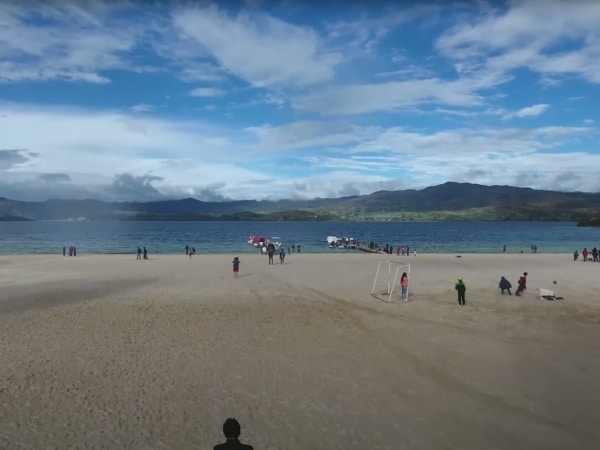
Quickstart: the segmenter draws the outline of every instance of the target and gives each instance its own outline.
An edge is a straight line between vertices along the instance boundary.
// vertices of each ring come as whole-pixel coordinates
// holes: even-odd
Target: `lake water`
[[[419,252],[429,252],[437,245],[440,253],[496,253],[506,244],[508,253],[529,252],[532,244],[536,244],[539,252],[572,252],[576,249],[600,247],[600,228],[578,228],[575,223],[554,222],[326,222],[150,222],[100,221],[80,222],[58,221],[38,221],[34,222],[0,222],[0,253],[61,253],[63,246],[77,245],[78,253],[133,253],[138,245],[147,247],[150,253],[183,253],[186,244],[196,247],[198,253],[248,253],[258,251],[247,243],[248,235],[255,234],[270,237],[278,237],[286,245],[301,244],[302,252],[337,252],[345,250],[332,250],[327,247],[326,240],[327,235],[354,238],[362,242],[375,241],[382,247],[387,243],[398,245],[408,245]]]

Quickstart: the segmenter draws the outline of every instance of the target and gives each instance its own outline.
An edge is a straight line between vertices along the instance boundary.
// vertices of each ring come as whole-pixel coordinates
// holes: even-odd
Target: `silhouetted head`
[[[407,273],[405,272],[403,272],[401,276],[401,280],[403,278],[407,278]]]
[[[228,418],[223,425],[223,432],[226,438],[230,439],[231,437],[236,439],[240,436],[241,432],[241,428],[239,422],[234,418]]]
[[[529,274],[526,272],[524,272],[523,275],[526,276]]]

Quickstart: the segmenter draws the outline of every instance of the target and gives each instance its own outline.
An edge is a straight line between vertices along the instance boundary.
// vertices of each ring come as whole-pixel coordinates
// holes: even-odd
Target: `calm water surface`
[[[183,253],[186,244],[193,246],[201,253],[247,253],[257,251],[247,243],[248,235],[255,234],[270,237],[278,237],[286,245],[301,244],[303,252],[337,252],[345,250],[332,250],[327,247],[326,236],[351,237],[363,242],[376,241],[383,247],[387,243],[395,245],[408,245],[419,252],[430,252],[437,246],[440,253],[470,252],[475,253],[498,252],[504,243],[509,253],[529,252],[532,244],[537,244],[539,252],[572,252],[576,249],[600,247],[600,228],[578,228],[575,223],[559,222],[388,222],[145,222],[100,221],[80,222],[58,221],[37,221],[33,222],[0,222],[0,253],[60,253],[63,246],[77,245],[78,253],[129,253],[135,251],[138,245],[145,245],[150,253]]]

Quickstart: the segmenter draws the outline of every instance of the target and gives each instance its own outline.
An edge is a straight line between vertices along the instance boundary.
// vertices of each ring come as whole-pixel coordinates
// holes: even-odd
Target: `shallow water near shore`
[[[382,247],[387,243],[396,246],[408,245],[411,251],[449,253],[498,253],[505,244],[507,253],[531,252],[531,246],[536,244],[540,253],[572,252],[585,246],[589,248],[600,245],[600,228],[582,228],[571,222],[348,222],[143,222],[107,221],[72,222],[67,221],[38,221],[34,222],[0,222],[0,254],[60,253],[63,246],[76,245],[79,253],[133,253],[138,245],[147,247],[150,253],[183,253],[185,245],[194,246],[199,253],[252,253],[258,251],[247,243],[248,235],[255,234],[270,237],[276,237],[287,246],[301,244],[301,252],[316,253],[327,253],[345,251],[327,248],[326,239],[328,235],[353,238],[363,242],[375,241]]]

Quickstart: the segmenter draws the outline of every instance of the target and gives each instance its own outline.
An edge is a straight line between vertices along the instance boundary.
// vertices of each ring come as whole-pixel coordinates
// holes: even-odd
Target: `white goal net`
[[[372,296],[380,300],[387,302],[391,302],[393,293],[398,291],[400,288],[399,284],[401,273],[406,272],[410,280],[410,265],[399,263],[401,262],[388,260],[378,263],[377,269],[375,275],[371,293]]]

